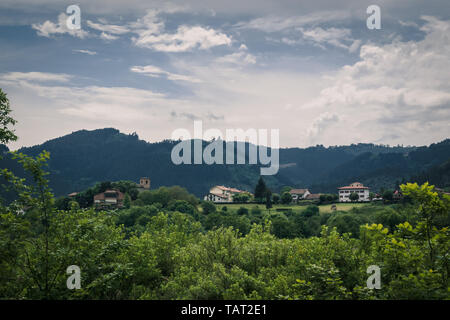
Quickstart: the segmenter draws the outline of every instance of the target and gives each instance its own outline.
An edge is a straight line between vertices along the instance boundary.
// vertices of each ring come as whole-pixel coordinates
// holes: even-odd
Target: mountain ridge
[[[104,128],[92,130],[79,130],[34,146],[19,148],[19,152],[34,156],[45,150],[50,151],[49,170],[50,185],[57,196],[83,190],[98,182],[105,181],[130,180],[137,182],[140,176],[149,176],[152,181],[152,188],[171,185],[181,185],[198,196],[204,195],[212,185],[221,184],[252,191],[259,177],[259,165],[217,165],[192,165],[182,164],[177,166],[172,163],[170,157],[171,150],[178,141],[166,140],[155,142],[140,140],[137,134],[125,134],[114,128]],[[326,147],[319,145],[306,148],[279,148],[280,170],[275,176],[264,176],[268,186],[275,192],[279,192],[282,186],[305,187],[312,189],[312,192],[335,192],[337,186],[348,184],[356,180],[368,185],[374,190],[381,188],[394,188],[398,182],[424,173],[432,168],[443,164],[450,159],[450,138],[440,142],[418,147],[387,146],[364,143],[345,146],[334,146]],[[1,161],[2,166],[20,173],[20,168],[6,155]],[[443,166],[439,170],[447,170],[448,166]],[[3,146],[3,154],[8,149]],[[204,146],[209,142],[203,141]]]

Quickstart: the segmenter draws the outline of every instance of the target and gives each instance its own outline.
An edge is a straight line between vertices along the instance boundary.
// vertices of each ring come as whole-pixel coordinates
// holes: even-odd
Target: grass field
[[[367,204],[369,203],[337,203],[336,206],[338,211],[348,211],[355,207],[358,208],[369,205]],[[326,205],[320,205],[319,207],[320,213],[327,213],[331,212],[331,206],[333,205],[328,204]]]
[[[236,204],[217,204],[216,206],[218,211],[221,211],[222,207],[226,206],[227,208],[232,210],[236,210],[241,207],[246,207],[249,211],[256,206],[263,212],[269,211],[266,209],[264,204]],[[300,211],[305,210],[308,204],[299,204],[283,205],[279,204],[272,207],[269,212],[276,212],[276,209],[291,209],[295,211]],[[337,203],[336,206],[338,211],[348,211],[355,207],[360,207],[367,206],[369,203]],[[327,213],[331,212],[331,204],[327,204],[325,205],[320,205],[319,207],[320,213]]]

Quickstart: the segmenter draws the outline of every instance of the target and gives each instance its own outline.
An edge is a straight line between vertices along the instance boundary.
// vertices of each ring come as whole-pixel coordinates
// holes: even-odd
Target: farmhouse
[[[319,193],[317,194],[309,194],[303,199],[307,200],[311,200],[316,201],[320,200],[320,198],[321,194]]]
[[[339,192],[339,201],[342,202],[351,202],[350,197],[351,194],[354,193],[358,194],[359,198],[358,201],[370,201],[369,196],[369,188],[358,182],[354,182],[348,186],[346,186],[338,188]]]
[[[305,199],[307,196],[311,194],[309,190],[307,189],[292,189],[288,192],[290,193],[292,197],[292,201],[296,201]]]
[[[105,206],[112,207],[122,207],[123,204],[124,194],[118,190],[114,189],[109,189],[102,193],[96,194],[94,197],[94,202],[95,206],[99,206],[101,207]]]
[[[215,186],[210,189],[208,194],[204,197],[204,200],[209,201],[215,202],[216,203],[233,202],[233,196],[237,194],[241,194],[243,193],[250,194],[249,192],[240,190],[239,189],[222,186]]]

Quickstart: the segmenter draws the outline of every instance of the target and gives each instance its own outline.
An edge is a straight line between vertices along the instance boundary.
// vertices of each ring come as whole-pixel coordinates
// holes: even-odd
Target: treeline
[[[176,142],[170,140],[148,143],[139,139],[136,134],[126,135],[113,128],[107,128],[91,131],[82,130],[32,147],[19,149],[18,151],[34,157],[44,150],[49,151],[51,155],[48,169],[51,188],[57,196],[88,189],[100,181],[138,180],[141,176],[151,176],[153,187],[176,185],[182,185],[198,197],[203,197],[212,185],[223,184],[245,190],[252,190],[259,179],[259,165],[174,165],[171,161],[170,153]],[[427,172],[434,166],[439,167],[450,159],[450,139],[426,147],[410,148],[377,146],[361,144],[348,146],[326,148],[319,146],[304,149],[294,148],[280,149],[280,169],[278,174],[267,178],[266,182],[272,192],[281,195],[281,187],[288,185],[298,188],[308,188],[315,193],[336,193],[336,189],[353,181],[359,181],[375,190],[382,188],[395,189],[397,180],[408,179],[420,172],[430,175],[436,185],[440,187],[450,186],[447,178],[440,180],[439,173]],[[0,161],[0,166],[11,170],[21,177],[21,169],[6,153]],[[13,195],[7,195],[11,200]]]

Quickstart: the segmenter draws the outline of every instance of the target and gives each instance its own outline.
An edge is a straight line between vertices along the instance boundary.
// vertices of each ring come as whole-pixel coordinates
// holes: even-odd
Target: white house
[[[292,201],[296,201],[306,199],[307,196],[311,194],[309,190],[307,189],[292,189],[288,192],[290,193],[292,197]]]
[[[370,201],[369,194],[369,188],[358,182],[354,182],[348,186],[346,186],[338,188],[339,192],[339,201],[342,202],[351,202],[350,198],[350,194],[354,193],[358,194],[359,198],[358,201]]]
[[[249,192],[240,190],[235,188],[231,188],[223,186],[215,186],[211,188],[209,192],[204,198],[205,201],[211,201],[217,203],[229,202],[233,202],[233,195],[241,193],[246,193],[250,195],[250,193]]]

